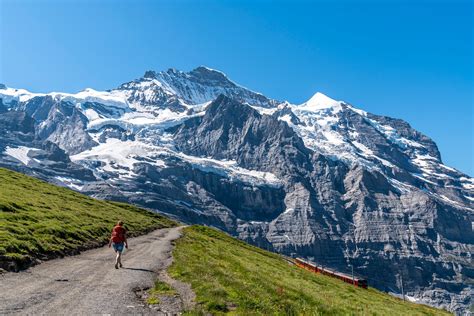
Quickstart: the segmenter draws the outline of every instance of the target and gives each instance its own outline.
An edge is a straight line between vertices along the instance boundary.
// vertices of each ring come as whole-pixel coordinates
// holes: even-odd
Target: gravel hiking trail
[[[194,295],[189,285],[170,278],[166,273],[166,269],[172,262],[173,241],[180,237],[182,227],[177,227],[157,230],[146,235],[129,239],[129,248],[122,258],[123,268],[119,269],[114,268],[115,253],[106,246],[101,248],[86,251],[78,255],[48,261],[18,273],[5,273],[0,275],[0,315],[176,315],[185,310],[193,307]],[[152,287],[157,277],[167,282],[176,290],[177,295],[166,299],[157,306],[150,308],[142,298],[147,289]]]

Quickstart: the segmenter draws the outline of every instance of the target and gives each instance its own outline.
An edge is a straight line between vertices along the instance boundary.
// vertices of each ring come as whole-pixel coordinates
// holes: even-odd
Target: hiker
[[[111,237],[109,241],[109,249],[112,246],[117,255],[116,254],[115,268],[117,269],[122,267],[121,258],[124,246],[128,249],[128,245],[126,237],[126,230],[123,226],[123,221],[118,221],[117,225],[113,228]]]

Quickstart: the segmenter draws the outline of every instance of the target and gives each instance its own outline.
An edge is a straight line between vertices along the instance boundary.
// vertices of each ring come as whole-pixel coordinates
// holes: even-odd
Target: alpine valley
[[[472,302],[474,238],[474,178],[443,164],[439,150],[433,140],[412,128],[403,120],[371,114],[342,101],[336,101],[318,92],[306,102],[298,105],[272,99],[238,85],[221,72],[203,66],[188,72],[171,69],[161,72],[147,71],[144,76],[108,91],[85,90],[78,93],[35,93],[0,85],[0,166],[22,172],[81,192],[97,198],[130,202],[167,214],[184,222],[211,225],[258,246],[291,256],[304,257],[330,268],[366,276],[370,285],[397,295],[404,291],[410,300],[445,308],[458,313],[468,312]]]

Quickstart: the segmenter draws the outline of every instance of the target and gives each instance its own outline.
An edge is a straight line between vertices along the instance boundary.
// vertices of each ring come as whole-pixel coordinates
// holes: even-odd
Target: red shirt
[[[121,243],[125,242],[125,236],[126,230],[121,226],[118,225],[114,227],[112,231],[112,242],[117,243]]]

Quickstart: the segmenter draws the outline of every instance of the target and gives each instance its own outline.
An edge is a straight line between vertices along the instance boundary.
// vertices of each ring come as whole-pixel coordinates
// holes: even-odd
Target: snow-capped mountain
[[[147,71],[144,76],[108,91],[85,90],[78,93],[31,93],[25,90],[0,86],[0,165],[27,173],[96,197],[127,201],[175,216],[186,222],[213,225],[254,244],[287,254],[307,257],[323,264],[342,270],[352,265],[357,273],[367,276],[373,286],[399,294],[402,278],[406,293],[415,300],[459,311],[465,310],[471,304],[473,273],[472,255],[474,251],[474,179],[443,164],[436,144],[402,120],[371,114],[342,101],[336,101],[320,93],[299,105],[274,100],[240,86],[230,80],[222,72],[199,66],[188,73],[172,69],[161,72]]]

